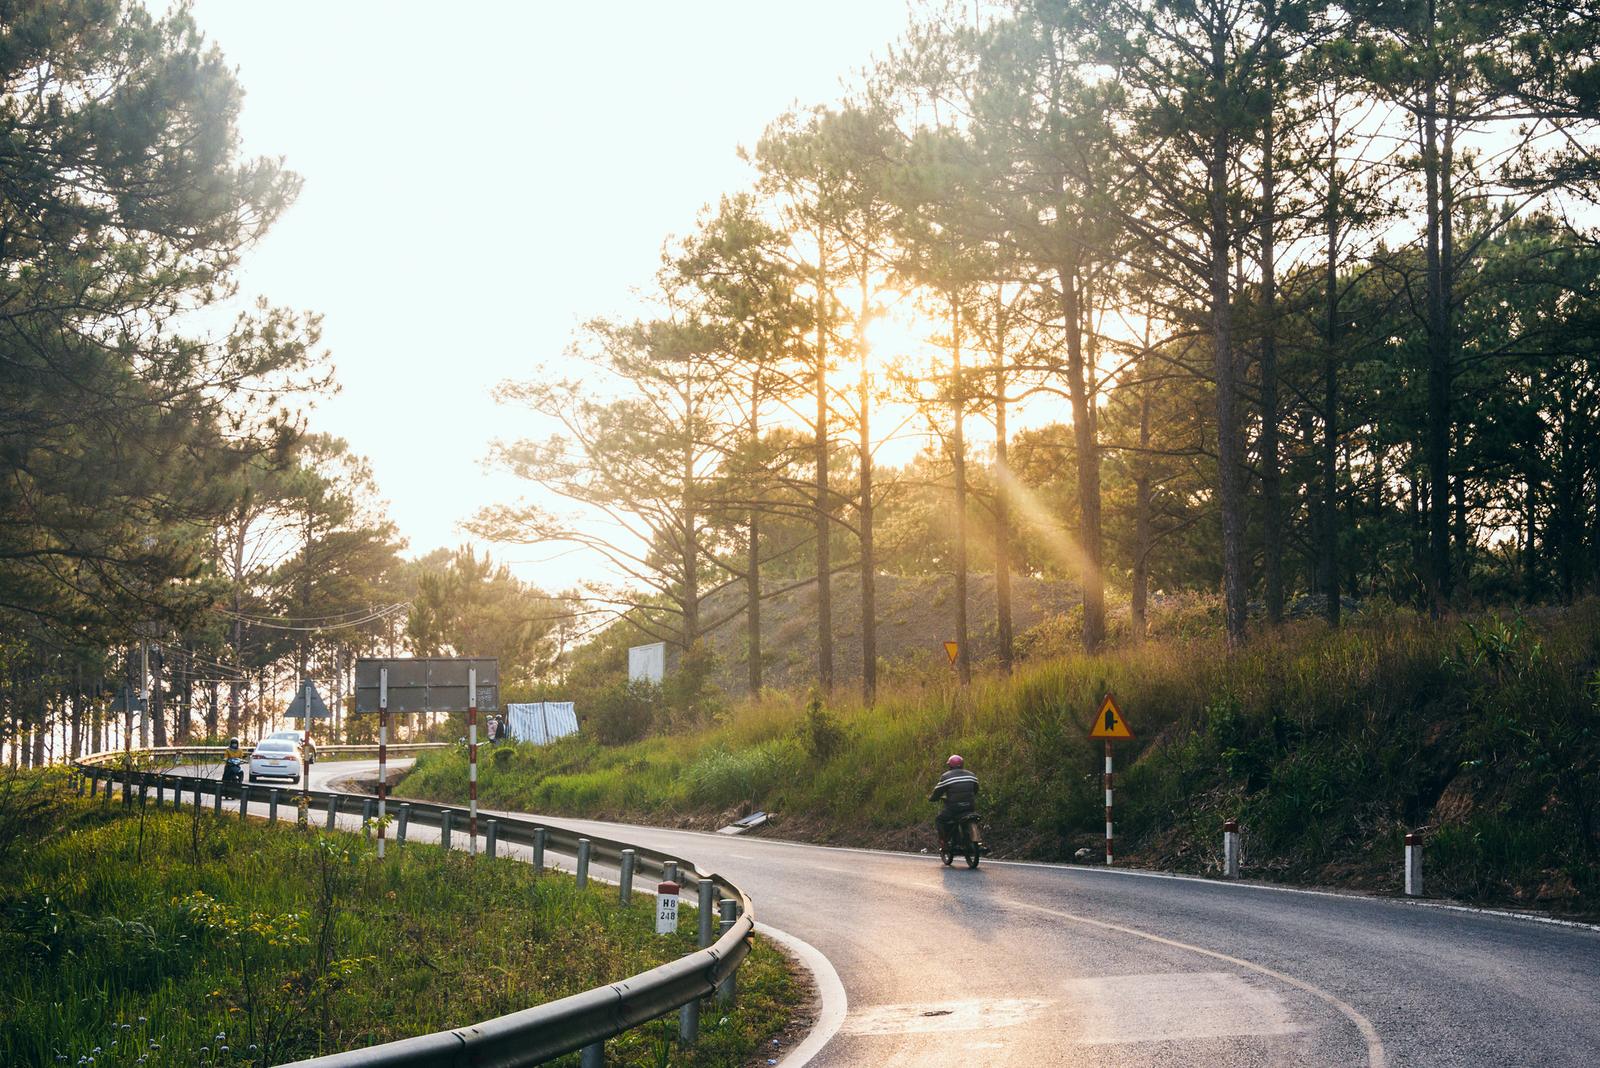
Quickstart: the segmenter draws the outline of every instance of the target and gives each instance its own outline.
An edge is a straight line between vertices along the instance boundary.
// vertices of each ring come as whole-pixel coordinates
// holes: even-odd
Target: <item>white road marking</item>
[[[778,1068],[798,1068],[809,1063],[838,1032],[848,1013],[848,999],[839,976],[826,956],[806,942],[786,932],[758,922],[755,926],[758,932],[783,946],[801,962],[812,974],[822,1004],[817,1019],[803,1041],[787,1053],[778,1064]]]
[[[1220,972],[1186,972],[1075,978],[1066,981],[1067,1011],[1084,1029],[1073,1041],[1084,1045],[1105,1045],[1290,1034],[1303,1030],[1290,1016],[1285,1005],[1274,992],[1237,974]]]
[[[1365,1042],[1369,1068],[1386,1068],[1387,1058],[1381,1039],[1371,1021],[1352,1006],[1330,993],[1306,981],[1257,963],[1134,928],[1007,898],[1008,905],[1080,924],[1127,935],[1174,948],[1213,958],[1264,975],[1308,993],[1333,1007],[1354,1024]]]
[[[1029,1022],[1052,1003],[1039,999],[975,999],[949,1002],[880,1005],[861,1009],[847,1018],[842,1032],[851,1035],[891,1035],[980,1030],[1021,1025]]]

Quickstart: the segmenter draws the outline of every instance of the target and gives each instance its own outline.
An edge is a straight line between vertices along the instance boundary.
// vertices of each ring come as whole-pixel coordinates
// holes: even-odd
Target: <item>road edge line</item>
[[[759,922],[754,926],[757,932],[783,946],[811,973],[821,1002],[821,1007],[816,1020],[801,1043],[786,1053],[778,1063],[778,1068],[801,1068],[815,1058],[840,1030],[848,1011],[848,998],[836,971],[826,956],[810,944],[783,930]]]
[[[1436,909],[1600,933],[1600,924],[1539,913],[1518,911],[1490,906],[1478,906],[1445,900],[1432,900],[1387,896],[1359,890],[1294,886],[1263,882],[1215,879],[1189,873],[1122,867],[1107,867],[1065,862],[993,858],[986,858],[985,863],[995,866],[1043,869],[1054,871],[1084,872],[1102,875],[1183,881],[1228,890],[1246,890],[1333,898],[1349,901]],[[878,848],[820,843],[758,835],[735,840],[789,847],[819,849],[844,853],[860,853],[891,858],[926,859],[930,854]],[[660,831],[713,838],[726,844],[731,836],[688,828],[626,823],[589,817],[558,815],[554,816],[499,810],[501,814],[530,819],[548,819],[552,822],[573,821],[597,824],[610,828]]]

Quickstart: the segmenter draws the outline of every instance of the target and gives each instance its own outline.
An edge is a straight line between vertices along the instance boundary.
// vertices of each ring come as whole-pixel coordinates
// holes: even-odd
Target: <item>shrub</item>
[[[823,707],[819,697],[813,697],[798,731],[800,741],[806,753],[813,762],[825,763],[842,749],[847,739],[847,732],[835,717]]]
[[[649,732],[655,722],[655,710],[661,702],[660,687],[645,680],[617,682],[601,691],[592,699],[587,717],[587,730],[597,740],[606,745],[619,745],[637,741]]]

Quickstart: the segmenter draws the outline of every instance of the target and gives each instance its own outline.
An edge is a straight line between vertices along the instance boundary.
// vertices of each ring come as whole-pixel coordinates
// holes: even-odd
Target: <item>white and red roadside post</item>
[[[309,777],[310,765],[306,757],[310,750],[310,729],[311,725],[313,685],[308,677],[303,682],[303,727],[301,761],[301,795],[299,801],[299,825],[303,828],[308,825],[307,813],[309,808]]]
[[[468,722],[469,776],[469,854],[476,856],[477,806],[477,705],[476,668],[469,668]]]
[[[680,887],[677,882],[668,879],[657,885],[656,934],[661,935],[675,933],[677,929],[680,898]]]
[[[385,855],[385,826],[387,793],[386,776],[386,761],[388,729],[387,668],[379,668],[379,693],[378,800],[377,817],[378,821],[377,844],[377,854],[380,861]]]
[[[1422,839],[1418,833],[1406,833],[1404,841],[1404,895],[1409,896],[1423,896],[1422,847]]]
[[[1105,765],[1104,772],[1105,807],[1105,862],[1107,866],[1113,865],[1114,847],[1113,805],[1114,783],[1113,750],[1111,739],[1105,739],[1104,746]]]

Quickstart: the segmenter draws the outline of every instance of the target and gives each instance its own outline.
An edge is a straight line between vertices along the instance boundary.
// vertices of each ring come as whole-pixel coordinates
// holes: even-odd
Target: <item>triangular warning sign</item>
[[[315,719],[326,719],[331,717],[328,707],[312,683],[306,682],[297,687],[296,695],[285,714],[285,718],[300,720],[308,718]],[[306,716],[306,704],[309,696],[311,709],[310,716]]]
[[[1134,738],[1112,695],[1108,692],[1104,698],[1089,733],[1090,739],[1125,740]]]
[[[959,643],[955,641],[945,641],[943,644],[949,662],[952,666],[956,664],[958,658],[959,648]]]

